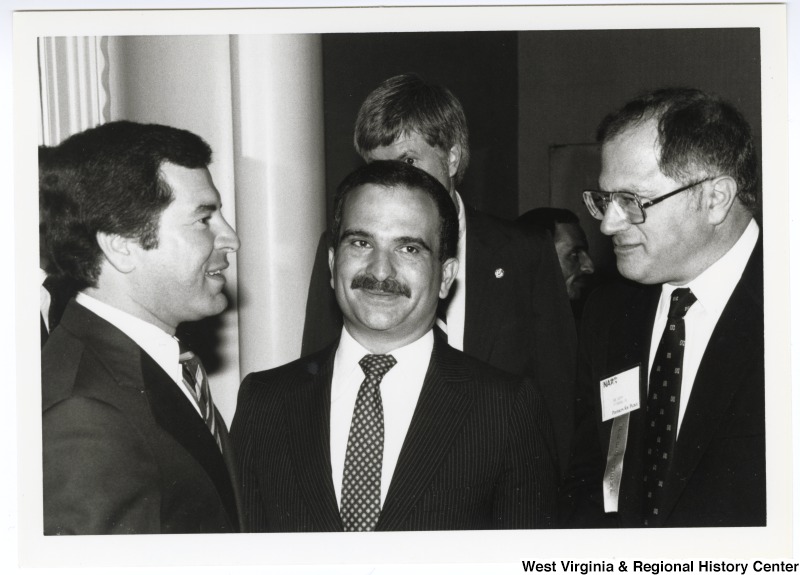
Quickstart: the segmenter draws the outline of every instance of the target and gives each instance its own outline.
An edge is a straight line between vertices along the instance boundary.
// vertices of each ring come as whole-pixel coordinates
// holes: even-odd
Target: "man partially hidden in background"
[[[598,288],[586,306],[581,333],[575,451],[564,495],[571,526],[758,526],[766,523],[763,279],[763,246],[754,216],[759,204],[758,164],[750,129],[741,114],[725,101],[693,89],[664,89],[639,97],[605,119],[597,132],[602,148],[601,191],[584,191],[584,200],[591,214],[602,221],[600,230],[612,238],[619,272],[630,281]]]
[[[173,336],[179,323],[218,314],[226,308],[224,269],[228,267],[227,256],[238,250],[239,238],[222,216],[220,198],[207,168],[212,152],[204,140],[189,132],[165,126],[115,121],[75,135],[48,152],[53,163],[40,173],[43,198],[50,215],[45,234],[55,272],[70,280],[80,289],[42,350],[43,497],[45,534],[99,534],[233,532],[240,529],[235,468],[224,422],[214,407],[206,375],[199,359]]]
[[[51,263],[47,240],[46,232],[50,218],[48,206],[44,200],[48,193],[47,187],[48,175],[58,170],[62,177],[67,177],[68,167],[55,165],[58,161],[55,147],[40,146],[38,156],[40,185],[39,190],[39,253],[40,261],[39,266],[40,288],[40,343],[43,348],[49,336],[59,323],[67,303],[75,294],[75,290],[68,278],[60,277],[55,271]]]
[[[252,531],[387,531],[516,528],[541,528],[555,525],[557,474],[547,411],[532,380],[503,372],[450,347],[433,327],[440,298],[446,297],[457,274],[458,218],[448,191],[428,173],[399,161],[375,161],[350,174],[337,189],[332,237],[328,257],[333,287],[345,321],[338,340],[322,351],[273,370],[250,374],[242,383],[231,434],[240,463],[247,522]]]
[[[445,187],[457,212],[458,222],[457,254],[459,261],[458,272],[448,297],[441,302],[437,311],[437,322],[451,346],[503,370],[532,376],[540,387],[553,422],[560,463],[566,465],[573,426],[575,329],[553,245],[543,229],[524,231],[514,224],[480,212],[465,203],[455,188],[464,177],[469,161],[469,140],[466,116],[458,99],[444,87],[428,83],[412,73],[388,78],[369,94],[359,110],[354,129],[354,145],[365,162],[380,160],[400,160],[428,172]],[[328,240],[326,234],[320,241],[310,283],[303,338],[302,355],[321,350],[340,335],[342,316],[331,289],[327,257]]]
[[[524,226],[536,226],[546,229],[551,233],[569,298],[571,302],[575,302],[585,295],[584,291],[586,287],[588,277],[594,273],[595,267],[589,253],[589,247],[585,232],[581,227],[578,216],[566,208],[542,207],[531,210],[518,217],[516,222]]]

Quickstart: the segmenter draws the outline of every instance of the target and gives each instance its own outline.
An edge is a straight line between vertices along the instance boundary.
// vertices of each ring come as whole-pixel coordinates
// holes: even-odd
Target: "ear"
[[[458,170],[460,163],[462,153],[462,149],[459,144],[455,144],[448,150],[448,169],[449,175],[451,179],[454,177]]]
[[[459,265],[458,259],[454,258],[448,258],[442,265],[442,277],[439,292],[439,298],[446,298],[456,277]]]
[[[137,248],[142,249],[135,240],[130,238],[126,238],[117,234],[110,234],[103,232],[97,232],[96,237],[98,244],[106,259],[115,269],[121,273],[128,273],[135,269],[135,252]]]
[[[334,248],[330,247],[328,251],[328,261],[331,278],[330,281],[331,288],[335,289],[334,279],[335,273],[334,275],[335,259],[335,253]]]
[[[713,179],[706,199],[708,210],[709,224],[718,225],[724,222],[736,200],[738,190],[738,186],[735,180],[729,176],[723,176]]]

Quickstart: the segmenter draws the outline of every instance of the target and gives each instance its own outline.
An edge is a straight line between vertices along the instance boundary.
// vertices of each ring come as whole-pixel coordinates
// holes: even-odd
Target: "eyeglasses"
[[[646,209],[663,201],[681,192],[688,190],[714,178],[708,177],[702,180],[692,183],[653,199],[643,201],[636,193],[624,191],[610,192],[587,190],[583,191],[583,201],[592,216],[598,220],[602,220],[608,208],[609,204],[613,203],[630,224],[640,224],[646,221]]]

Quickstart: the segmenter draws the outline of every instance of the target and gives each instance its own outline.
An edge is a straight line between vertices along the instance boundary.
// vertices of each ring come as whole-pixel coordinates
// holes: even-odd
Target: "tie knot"
[[[696,298],[689,288],[680,288],[673,291],[670,297],[670,309],[669,307],[668,317],[674,319],[683,318],[689,309],[697,300]]]
[[[359,362],[360,365],[365,375],[368,376],[372,375],[381,378],[396,364],[395,358],[391,355],[377,355],[371,354],[363,357]]]
[[[179,347],[179,363],[184,364],[199,363],[199,359],[195,353],[187,346],[182,342],[178,339]]]

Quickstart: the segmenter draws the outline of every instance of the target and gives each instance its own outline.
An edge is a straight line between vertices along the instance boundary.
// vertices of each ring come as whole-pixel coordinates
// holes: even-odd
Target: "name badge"
[[[607,421],[640,408],[640,395],[639,382],[640,367],[638,364],[627,370],[611,376],[600,381],[600,390],[602,414],[602,421]]]
[[[640,364],[600,381],[602,412],[603,421],[613,419],[603,483],[604,509],[606,513],[618,512],[618,507],[624,458],[626,449],[629,425],[629,414],[640,407],[639,390],[639,384]]]
[[[603,479],[604,509],[606,513],[617,512],[622,476],[623,462],[626,449],[630,414],[626,413],[614,419],[612,426],[606,466]]]

